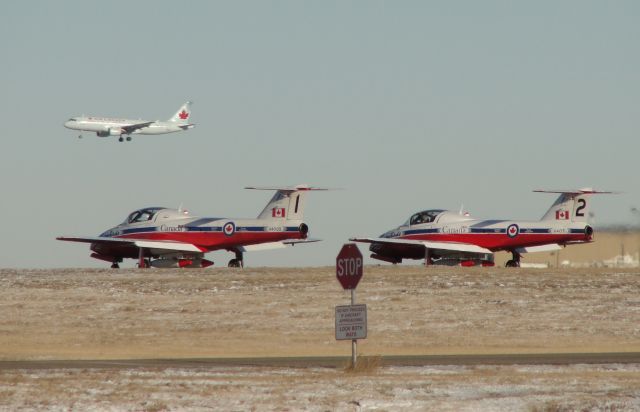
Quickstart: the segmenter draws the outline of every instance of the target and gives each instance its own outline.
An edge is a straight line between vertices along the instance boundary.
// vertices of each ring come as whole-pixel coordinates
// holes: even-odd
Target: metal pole
[[[356,367],[357,353],[357,339],[352,339],[352,367],[354,368]],[[352,289],[351,290],[351,305],[355,305],[356,298],[355,295],[355,288],[354,288]]]

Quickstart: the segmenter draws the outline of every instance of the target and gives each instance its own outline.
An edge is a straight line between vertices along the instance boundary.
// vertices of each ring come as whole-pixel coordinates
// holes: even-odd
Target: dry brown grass
[[[346,373],[354,374],[367,374],[367,375],[376,373],[382,365],[382,357],[378,355],[374,356],[369,356],[361,355],[356,357],[356,362],[354,366],[353,361],[350,357],[343,369]]]
[[[283,356],[349,356],[350,342],[336,342],[334,336],[334,306],[348,303],[350,297],[336,282],[334,268],[253,268],[240,272],[223,269],[191,270],[0,270],[0,311],[0,359],[70,359]],[[359,341],[359,352],[386,355],[477,353],[640,351],[640,271],[607,269],[553,269],[447,268],[412,266],[367,267],[358,289],[358,302],[368,304],[368,339]]]
[[[278,356],[349,356],[351,343],[334,340],[334,306],[348,303],[349,295],[336,282],[334,267],[296,269],[250,268],[243,271],[213,270],[0,270],[0,359],[71,359]],[[640,371],[636,365],[545,367],[500,366],[396,368],[384,367],[381,356],[360,356],[355,367],[325,368],[216,367],[192,370],[174,369],[0,370],[0,410],[66,409],[167,410],[195,409],[232,410],[445,410],[478,409],[550,411],[581,410],[631,410],[640,408]],[[365,275],[358,288],[358,302],[368,304],[368,339],[359,341],[358,352],[386,355],[545,352],[640,351],[640,271],[607,269],[553,270],[478,268],[469,269],[410,266],[365,267]]]

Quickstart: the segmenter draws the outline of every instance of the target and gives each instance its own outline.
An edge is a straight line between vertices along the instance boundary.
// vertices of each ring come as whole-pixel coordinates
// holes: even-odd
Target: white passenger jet
[[[168,121],[156,121],[136,120],[88,116],[83,116],[70,118],[64,125],[67,128],[75,130],[95,132],[98,137],[120,136],[118,139],[121,143],[126,135],[126,141],[131,141],[131,135],[136,134],[151,135],[171,133],[190,129],[194,127],[194,124],[189,123],[191,112],[190,106],[193,102],[185,102],[180,108]]]

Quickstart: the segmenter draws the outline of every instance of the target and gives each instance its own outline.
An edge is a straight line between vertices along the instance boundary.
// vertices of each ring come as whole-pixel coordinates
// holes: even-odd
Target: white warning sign
[[[360,305],[354,305],[336,306],[335,311],[335,332],[336,340],[344,340],[365,339],[367,336],[367,311],[365,303]]]

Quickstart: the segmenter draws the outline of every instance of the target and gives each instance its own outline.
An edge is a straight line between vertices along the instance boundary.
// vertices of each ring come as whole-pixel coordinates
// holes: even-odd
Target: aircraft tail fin
[[[590,188],[585,188],[576,190],[534,190],[534,192],[549,193],[559,193],[559,196],[541,219],[542,220],[551,220],[571,222],[587,222],[589,218],[590,200],[591,195],[596,194],[613,194],[618,192],[604,191],[597,191]]]
[[[181,124],[188,124],[191,116],[191,107],[192,102],[188,101],[182,105],[174,115],[168,121]]]
[[[259,215],[257,219],[274,219],[297,220],[302,220],[304,211],[305,201],[307,191],[330,190],[326,188],[311,187],[307,185],[298,185],[291,187],[245,187],[245,189],[264,190],[275,190],[276,192]]]

